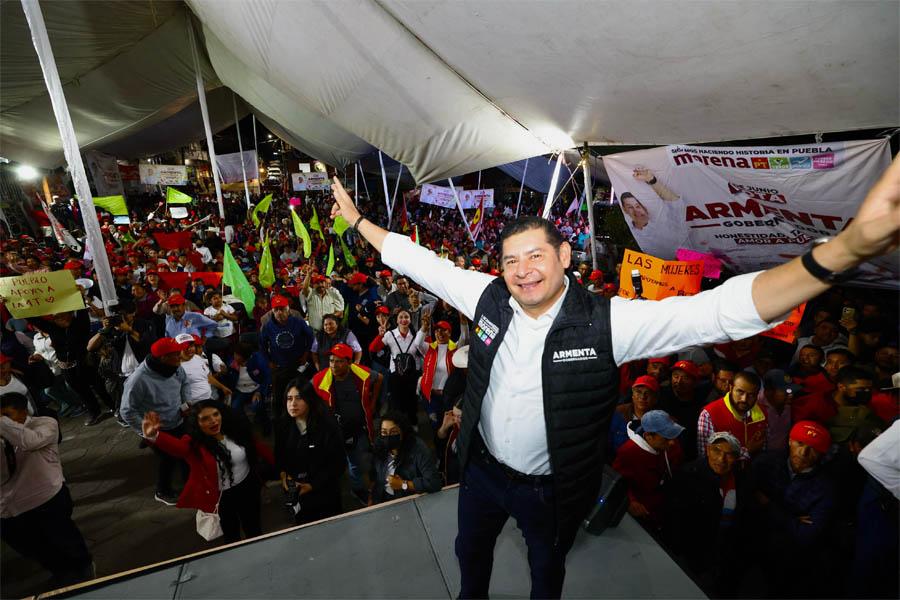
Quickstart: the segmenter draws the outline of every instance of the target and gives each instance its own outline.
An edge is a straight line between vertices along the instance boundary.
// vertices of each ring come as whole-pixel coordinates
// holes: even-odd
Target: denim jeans
[[[345,447],[349,472],[349,481],[351,490],[355,492],[367,492],[364,479],[365,468],[364,465],[364,453],[368,452],[369,448],[369,439],[367,433],[363,432],[357,440],[352,448]]]
[[[551,481],[542,482],[537,479],[528,482],[510,478],[500,467],[485,460],[474,446],[459,490],[458,509],[458,534],[455,545],[461,573],[461,587],[459,598],[487,598],[488,594],[496,539],[510,515],[514,518],[525,539],[532,583],[531,598],[560,598],[565,574],[565,559],[577,532],[577,523],[556,535],[557,523],[554,507],[554,487]]]

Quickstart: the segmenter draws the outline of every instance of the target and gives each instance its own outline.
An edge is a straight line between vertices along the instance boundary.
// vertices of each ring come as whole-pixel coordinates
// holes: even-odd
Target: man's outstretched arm
[[[896,158],[880,179],[869,191],[866,198],[852,222],[832,240],[815,248],[812,256],[820,265],[834,272],[840,272],[857,267],[866,261],[896,249],[900,240],[900,158]],[[798,257],[789,262],[762,272],[753,282],[752,297],[760,317],[769,323],[789,312],[795,307],[829,289],[830,285],[816,278],[807,271]]]

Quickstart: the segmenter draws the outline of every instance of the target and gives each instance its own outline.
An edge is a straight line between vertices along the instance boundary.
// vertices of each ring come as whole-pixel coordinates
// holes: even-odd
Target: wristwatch
[[[403,491],[407,491],[408,489],[408,484],[406,480],[404,480],[402,484],[401,488]]]
[[[831,284],[839,284],[855,278],[859,274],[859,270],[855,268],[846,270],[841,272],[834,272],[824,267],[815,260],[812,254],[814,248],[833,239],[829,237],[823,237],[817,239],[812,242],[808,251],[802,256],[801,261],[805,269],[812,275],[823,282]]]

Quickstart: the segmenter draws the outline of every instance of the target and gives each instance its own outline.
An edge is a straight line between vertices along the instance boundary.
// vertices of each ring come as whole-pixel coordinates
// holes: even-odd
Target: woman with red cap
[[[445,410],[449,410],[450,406],[445,406],[443,400],[443,390],[449,376],[454,370],[452,359],[457,348],[468,344],[468,333],[467,320],[464,315],[460,312],[460,338],[455,342],[450,338],[451,332],[451,326],[449,322],[442,320],[433,324],[433,339],[422,343],[421,351],[424,355],[423,373],[418,383],[419,392],[424,399],[425,409],[435,433],[440,427]],[[426,315],[422,319],[422,330],[426,330],[430,324],[430,316]]]

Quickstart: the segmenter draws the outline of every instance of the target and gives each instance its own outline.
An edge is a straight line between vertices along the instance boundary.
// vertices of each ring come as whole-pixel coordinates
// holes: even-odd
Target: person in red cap
[[[617,288],[616,284],[612,283],[607,283],[603,285],[602,294],[605,298],[609,299],[615,297],[617,294]]]
[[[322,330],[322,320],[324,315],[329,314],[341,318],[345,307],[345,302],[338,290],[327,285],[327,277],[313,273],[311,269],[307,269],[302,282],[301,292],[306,300],[308,319],[308,323],[316,334]]]
[[[685,429],[680,439],[683,451],[687,460],[691,460],[696,457],[696,427],[700,412],[704,405],[705,393],[697,388],[697,384],[699,377],[699,370],[692,361],[679,361],[672,366],[671,379],[671,386],[661,386],[659,407],[675,418],[678,423],[683,425]],[[659,363],[652,362],[659,359],[651,359],[651,363],[648,367],[648,373],[651,365],[659,365],[665,367],[669,362]]]
[[[190,387],[187,375],[181,367],[182,353],[192,342],[188,341],[179,342],[170,337],[164,337],[153,343],[149,354],[125,382],[119,413],[121,418],[138,434],[143,434],[143,416],[152,412],[159,417],[160,430],[179,440],[186,432],[184,426],[184,416],[195,399],[190,396]],[[187,482],[187,465],[153,446],[158,465],[155,500],[174,507],[178,497],[171,482],[175,468],[180,462],[183,477]]]
[[[766,410],[757,403],[761,380],[754,372],[742,371],[736,374],[732,382],[731,390],[722,397],[706,405],[700,413],[697,423],[697,454],[705,457],[708,440],[716,431],[726,431],[732,433],[740,442],[743,448],[742,459],[748,459],[767,447],[768,421]]]
[[[593,270],[590,274],[588,280],[587,291],[594,293],[602,293],[603,289],[603,279],[604,275],[602,271],[598,270]]]
[[[821,564],[817,547],[826,541],[832,529],[838,504],[838,490],[822,468],[822,458],[831,451],[831,437],[826,427],[811,421],[800,421],[791,428],[788,452],[771,451],[760,454],[749,465],[743,497],[747,498],[745,528],[753,534],[746,536],[747,545],[744,550],[757,558],[766,578],[766,588],[781,597],[826,597],[833,594],[821,588],[821,581],[814,577],[798,577],[797,573],[813,573]]]
[[[364,505],[369,505],[369,492],[363,477],[364,469],[363,454],[367,452],[375,437],[374,417],[375,401],[381,393],[382,377],[366,367],[353,363],[353,350],[348,345],[340,343],[331,348],[329,355],[329,366],[315,374],[312,380],[312,384],[317,394],[332,408],[340,424],[348,461],[351,492]]]
[[[633,381],[631,392],[632,402],[618,406],[613,414],[610,426],[609,441],[613,453],[617,452],[622,445],[629,439],[627,428],[631,424],[635,429],[645,413],[656,409],[659,397],[659,382],[654,378],[644,374]]]
[[[397,289],[393,282],[392,275],[390,270],[382,270],[378,275],[378,280],[377,293],[383,303],[390,293],[394,292]]]
[[[451,338],[452,328],[449,322],[443,320],[435,322],[432,328],[433,340],[424,342],[424,362],[422,375],[419,381],[419,391],[425,401],[425,409],[435,433],[441,426],[444,413],[451,408],[444,403],[444,387],[450,375],[454,370],[452,358],[458,348],[468,344],[468,323],[464,316],[460,313],[460,337],[455,342]],[[431,322],[431,316],[427,314],[422,316],[422,329],[427,331]]]
[[[272,376],[273,397],[277,399],[284,396],[285,387],[289,381],[295,378],[301,366],[305,371],[314,337],[314,333],[305,320],[291,314],[289,300],[283,296],[275,296],[272,300],[272,318],[268,319],[262,327],[259,336],[260,351],[269,363]],[[272,405],[276,417],[280,416],[284,409],[283,402],[277,402]]]

